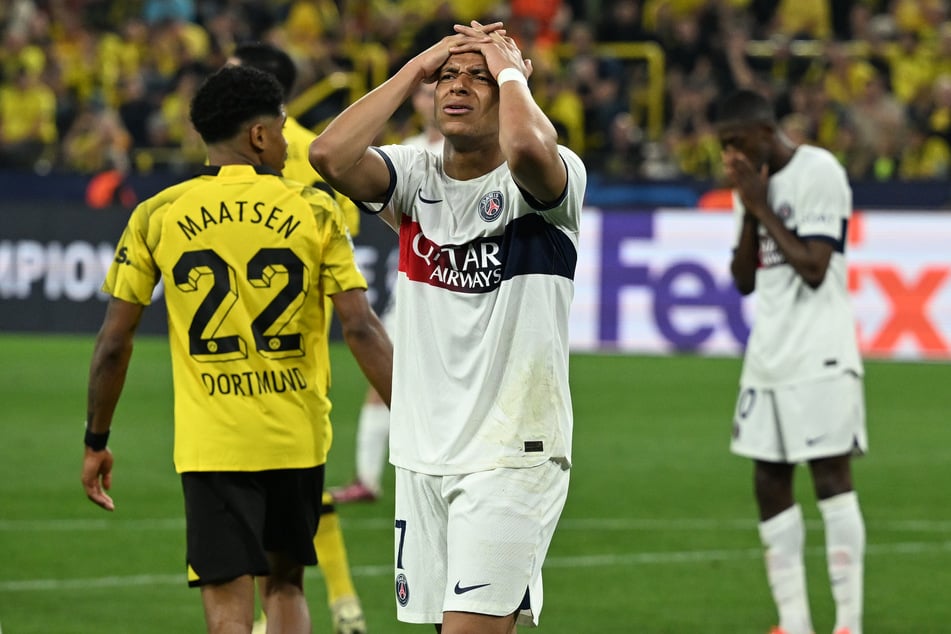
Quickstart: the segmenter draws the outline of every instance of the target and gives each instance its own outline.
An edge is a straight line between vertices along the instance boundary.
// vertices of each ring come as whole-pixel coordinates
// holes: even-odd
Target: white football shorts
[[[741,386],[734,415],[731,451],[738,455],[769,462],[796,463],[847,454],[860,455],[866,453],[868,448],[863,383],[862,378],[852,373],[845,373],[835,377],[797,384],[768,388]]]
[[[503,616],[518,612],[518,625],[537,626],[543,603],[542,566],[567,497],[569,474],[567,465],[553,460],[528,468],[503,468],[463,475],[433,476],[396,468],[395,516],[395,586],[398,620],[411,623],[441,623],[444,610]]]

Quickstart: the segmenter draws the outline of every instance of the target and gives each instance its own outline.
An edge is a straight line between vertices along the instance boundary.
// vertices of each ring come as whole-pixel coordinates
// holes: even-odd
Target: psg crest
[[[399,573],[396,578],[395,588],[397,601],[402,607],[406,607],[409,600],[409,590],[408,581],[406,577],[403,573]]]
[[[504,207],[504,199],[501,191],[494,191],[482,197],[479,204],[479,213],[481,218],[487,222],[494,222],[501,214]]]

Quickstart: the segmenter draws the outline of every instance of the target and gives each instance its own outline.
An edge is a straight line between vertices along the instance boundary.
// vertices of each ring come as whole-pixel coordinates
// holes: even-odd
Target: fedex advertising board
[[[731,214],[690,210],[605,212],[590,207],[584,211],[571,325],[571,344],[575,350],[661,354],[677,352],[724,355],[739,354],[748,335],[756,294],[742,299],[734,289],[728,269],[734,232]],[[847,252],[850,281],[862,350],[869,357],[951,360],[951,212],[877,212],[853,215]],[[127,221],[128,211],[92,211],[80,205],[32,205],[29,210],[9,209],[0,239],[0,331],[47,332],[97,332],[107,299],[99,289],[114,253],[114,244]],[[370,298],[379,311],[385,303],[391,286],[396,244],[395,234],[378,221],[367,217],[355,242],[357,259],[370,285]],[[164,332],[165,319],[160,288],[153,309],[146,311],[142,332]]]
[[[729,270],[734,228],[731,214],[676,210],[651,213],[600,212],[591,208],[584,213],[571,327],[572,346],[578,350],[609,350],[645,353],[694,352],[704,354],[739,354],[749,333],[756,293],[744,299],[734,289]],[[861,349],[866,356],[917,359],[951,359],[951,213],[892,212],[856,213],[851,222],[848,248],[849,276]]]

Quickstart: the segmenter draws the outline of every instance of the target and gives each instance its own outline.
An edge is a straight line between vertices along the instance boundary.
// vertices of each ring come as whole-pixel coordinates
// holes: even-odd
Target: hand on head
[[[470,26],[458,24],[454,26],[455,33],[444,38],[418,55],[414,60],[421,66],[422,82],[431,83],[437,81],[439,71],[451,55],[472,52],[480,53],[485,58],[488,69],[495,79],[504,68],[515,68],[521,71],[528,79],[534,70],[531,60],[523,59],[522,54],[515,41],[507,33],[502,22],[496,22],[486,25],[473,20]]]
[[[468,37],[464,35],[457,33],[443,38],[438,42],[419,54],[414,59],[414,63],[418,63],[421,68],[422,81],[425,83],[434,83],[438,78],[438,74],[440,70],[452,53],[453,48],[464,43]]]
[[[465,37],[462,43],[455,44],[449,49],[452,54],[471,52],[481,53],[485,58],[489,70],[495,78],[504,68],[515,68],[521,71],[527,78],[531,76],[533,69],[531,60],[523,59],[522,54],[514,39],[508,36],[502,22],[495,22],[488,25],[483,25],[473,19],[470,26],[458,24],[454,26],[455,31]]]

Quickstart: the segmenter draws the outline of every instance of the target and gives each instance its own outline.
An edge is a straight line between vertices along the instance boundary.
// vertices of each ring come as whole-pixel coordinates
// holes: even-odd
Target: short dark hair
[[[720,101],[716,111],[716,123],[747,124],[764,123],[776,126],[776,120],[773,105],[763,94],[750,90],[742,89],[733,92]]]
[[[252,67],[238,66],[225,66],[206,78],[192,99],[190,110],[190,118],[195,128],[206,143],[214,143],[233,138],[240,130],[242,125],[259,116],[280,116],[284,98],[281,86],[272,75]]]
[[[240,60],[242,65],[247,65],[272,74],[280,83],[284,89],[285,99],[291,94],[297,77],[297,68],[291,57],[284,51],[270,44],[257,42],[239,44],[234,51],[233,56]]]

